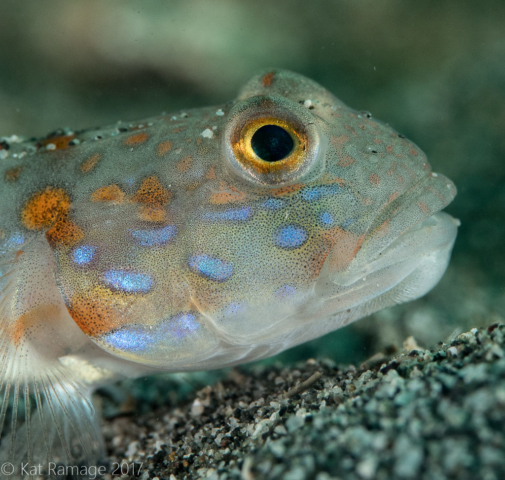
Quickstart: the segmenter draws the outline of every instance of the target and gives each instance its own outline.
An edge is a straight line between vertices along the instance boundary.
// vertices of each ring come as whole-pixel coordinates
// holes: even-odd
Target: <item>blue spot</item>
[[[153,343],[153,331],[147,331],[144,329],[127,327],[111,333],[103,337],[103,340],[113,347],[122,351],[140,351],[149,349]]]
[[[72,253],[72,257],[73,261],[79,265],[84,265],[90,262],[94,257],[96,253],[96,247],[88,245],[86,245],[75,248]]]
[[[328,212],[325,212],[320,215],[320,221],[326,226],[330,226],[334,224],[334,219],[332,215]]]
[[[309,202],[320,200],[321,198],[334,195],[342,192],[342,188],[336,184],[329,185],[323,185],[312,187],[307,187],[301,190],[300,194],[302,199]]]
[[[103,340],[115,348],[124,351],[149,351],[157,344],[162,343],[166,345],[172,340],[182,340],[186,337],[199,329],[200,325],[196,320],[195,314],[190,313],[181,313],[171,317],[155,327],[145,326],[135,326],[122,328],[104,336]]]
[[[232,209],[220,212],[212,212],[206,213],[203,217],[204,219],[214,221],[245,221],[250,217],[251,213],[251,207],[244,207],[237,209]]]
[[[219,259],[205,255],[196,255],[189,258],[189,267],[194,271],[203,275],[204,276],[216,281],[223,281],[228,279],[233,274],[233,267],[228,263]]]
[[[0,254],[6,254],[8,250],[16,247],[24,243],[25,239],[24,235],[18,232],[19,233],[14,233],[11,237],[6,240],[4,244],[0,244]]]
[[[288,225],[290,226],[282,227],[274,236],[274,243],[281,248],[290,249],[299,247],[304,244],[308,237],[307,233],[305,229],[299,226],[293,225]]]
[[[20,245],[24,243],[25,239],[24,235],[20,233],[14,233],[10,239],[10,242],[17,245]]]
[[[262,205],[265,209],[270,210],[278,210],[284,207],[285,206],[285,202],[279,199],[271,198],[264,202]]]
[[[169,225],[164,227],[156,229],[142,230],[137,230],[132,232],[132,236],[139,241],[140,245],[145,246],[154,246],[163,245],[169,242],[169,241],[176,236],[177,230],[174,225]]]
[[[173,338],[174,337],[179,340],[186,337],[200,328],[200,325],[196,319],[195,315],[191,313],[180,313],[170,318],[160,326],[159,333],[163,335],[169,335]]]
[[[288,284],[280,288],[275,292],[274,291],[274,296],[278,297],[279,298],[284,299],[288,298],[292,296],[296,293],[296,288],[292,285]]]
[[[147,293],[152,287],[153,283],[151,278],[149,275],[140,273],[134,273],[122,270],[111,270],[104,273],[103,277],[105,282],[115,289],[124,291],[128,293]]]

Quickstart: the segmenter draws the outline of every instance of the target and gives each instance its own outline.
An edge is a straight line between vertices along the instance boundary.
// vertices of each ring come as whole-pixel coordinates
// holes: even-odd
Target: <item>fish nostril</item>
[[[253,135],[251,139],[251,146],[256,155],[262,160],[270,162],[275,162],[286,158],[292,151],[294,147],[294,142],[292,137],[286,130],[279,126],[275,125],[264,125],[257,130]]]

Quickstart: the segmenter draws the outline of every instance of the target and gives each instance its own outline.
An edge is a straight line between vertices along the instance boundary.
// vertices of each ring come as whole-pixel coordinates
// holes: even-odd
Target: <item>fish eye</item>
[[[295,143],[293,138],[287,130],[277,125],[268,124],[258,128],[251,138],[251,145],[252,149],[257,156],[264,161],[273,162],[281,160],[287,157],[293,150]]]
[[[320,138],[314,120],[306,109],[286,99],[270,97],[253,97],[238,104],[230,114],[231,118],[226,128],[224,139],[228,160],[233,170],[243,178],[265,186],[277,186],[296,181],[309,172],[321,157]]]

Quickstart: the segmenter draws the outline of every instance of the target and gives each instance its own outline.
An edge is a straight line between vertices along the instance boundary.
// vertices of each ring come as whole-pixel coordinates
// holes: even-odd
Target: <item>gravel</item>
[[[274,365],[231,370],[225,378],[188,396],[185,401],[171,402],[139,415],[121,416],[105,421],[104,428],[110,463],[123,466],[123,478],[160,479],[275,479],[299,480],[313,478],[319,480],[424,479],[428,480],[461,479],[499,480],[505,477],[505,325],[494,324],[486,329],[475,329],[460,335],[449,344],[439,343],[435,348],[422,350],[411,337],[404,344],[405,349],[395,357],[376,355],[359,367],[337,365],[328,360],[309,360],[302,364],[282,367]]]

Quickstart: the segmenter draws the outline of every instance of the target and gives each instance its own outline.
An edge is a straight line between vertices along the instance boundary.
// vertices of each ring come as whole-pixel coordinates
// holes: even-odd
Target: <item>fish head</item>
[[[455,197],[456,189],[448,178],[432,172],[424,152],[390,127],[365,113],[351,109],[318,84],[302,76],[282,70],[271,70],[258,73],[244,86],[235,100],[218,109],[210,122],[208,109],[190,111],[181,128],[186,128],[188,137],[184,143],[166,132],[158,133],[158,156],[147,150],[121,169],[117,158],[110,166],[122,193],[100,191],[118,202],[76,202],[74,220],[87,235],[74,246],[59,251],[59,284],[73,319],[96,344],[116,356],[139,363],[172,370],[215,368],[268,356],[338,328],[379,309],[423,295],[437,283],[447,267],[457,228],[457,221],[441,211]],[[178,158],[171,159],[159,154],[162,144]],[[129,193],[126,178],[136,187]]]

